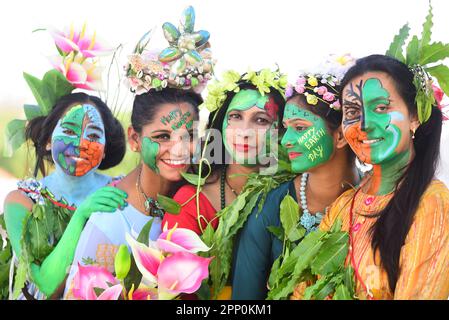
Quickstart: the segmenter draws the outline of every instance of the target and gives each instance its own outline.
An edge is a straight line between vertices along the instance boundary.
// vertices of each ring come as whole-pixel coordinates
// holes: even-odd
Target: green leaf
[[[344,284],[340,284],[336,289],[333,298],[333,300],[353,300],[353,298],[349,290]]]
[[[280,207],[280,219],[286,235],[290,235],[293,229],[295,229],[298,223],[299,219],[299,206],[293,198],[288,193],[281,202]]]
[[[282,227],[272,226],[268,226],[267,229],[270,232],[277,238],[281,241],[285,240],[284,239],[284,229]]]
[[[305,290],[304,296],[303,300],[309,300],[313,298],[316,300],[323,300],[327,297],[332,293],[334,289],[334,284],[330,281],[332,277],[322,277],[313,285],[309,287]]]
[[[410,28],[407,23],[400,29],[398,34],[394,37],[393,41],[390,45],[388,51],[387,49],[386,55],[393,57],[403,62],[405,61],[402,51],[403,51],[402,48],[405,42],[409,35]]]
[[[297,226],[299,227],[292,229],[290,233],[288,235],[288,240],[291,242],[295,242],[303,238],[306,232],[305,228],[301,226]]]
[[[341,231],[342,225],[342,221],[340,217],[336,219],[333,224],[331,228],[330,233],[333,233]]]
[[[182,172],[181,173],[181,174],[185,180],[189,182],[190,184],[198,186],[198,183],[200,186],[204,185],[205,181],[205,178],[200,178],[199,180],[199,175]]]
[[[94,287],[93,289],[97,297],[101,295],[106,289],[98,287]]]
[[[35,118],[41,116],[45,116],[38,105],[33,105],[25,104],[24,106],[24,110],[26,117],[27,120],[29,121]]]
[[[429,11],[425,21],[423,25],[423,29],[422,31],[421,38],[419,46],[420,50],[426,45],[430,43],[431,37],[431,29],[433,25],[432,19],[433,17],[432,11],[432,7],[430,1],[429,2]]]
[[[131,254],[131,266],[129,271],[126,277],[123,282],[125,287],[128,292],[132,287],[133,283],[134,284],[134,288],[138,288],[139,284],[140,284],[142,279],[142,275],[137,267],[134,257]]]
[[[31,75],[24,72],[23,75],[35,98],[43,113],[48,114],[52,108],[56,100],[54,95],[47,86],[43,84],[41,80]]]
[[[278,271],[281,264],[281,256],[279,256],[274,262],[271,268],[270,275],[269,274],[268,284],[269,288],[274,287],[274,286],[276,283],[276,276]]]
[[[7,157],[11,157],[16,150],[26,141],[25,136],[25,132],[26,120],[14,119],[7,124],[5,131],[3,156]]]
[[[354,272],[353,268],[351,266],[347,266],[349,267],[346,267],[344,273],[344,277],[343,282],[345,286],[349,291],[350,296],[353,297],[355,293],[355,289]]]
[[[449,57],[449,44],[444,44],[441,42],[437,42],[430,44],[423,47],[422,50],[419,63],[420,65],[424,66],[430,63],[438,62],[439,61]]]
[[[200,287],[195,293],[199,299],[200,300],[211,300],[211,292],[210,287],[208,283],[208,279],[206,279],[202,281],[202,283]]]
[[[150,231],[153,223],[154,219],[152,219],[148,221],[141,230],[138,236],[137,241],[144,244],[148,246],[149,244]]]
[[[349,238],[348,233],[344,232],[340,232],[333,234],[326,240],[317,256],[314,259],[311,265],[312,272],[317,275],[327,275],[335,272],[344,264],[348,251],[348,242]]]
[[[157,200],[161,206],[165,211],[166,212],[171,214],[176,215],[180,213],[181,207],[176,201],[171,198],[165,196],[160,194],[157,195]]]
[[[13,299],[17,299],[21,292],[23,287],[25,286],[25,283],[27,279],[28,271],[28,263],[24,255],[19,256],[19,261],[18,265],[14,279],[13,298]]]
[[[57,100],[66,95],[71,93],[75,88],[66,78],[62,73],[55,69],[53,69],[47,72],[46,72],[42,80],[42,84],[47,87],[52,94],[54,98],[53,105],[52,103],[51,108],[56,104]]]
[[[406,54],[406,64],[409,65],[413,65],[417,63],[418,63],[419,51],[419,41],[416,35],[415,35],[409,43],[407,47]]]
[[[449,96],[449,68],[446,66],[442,64],[436,66],[430,67],[426,69],[431,75],[437,79],[439,85],[446,95]]]

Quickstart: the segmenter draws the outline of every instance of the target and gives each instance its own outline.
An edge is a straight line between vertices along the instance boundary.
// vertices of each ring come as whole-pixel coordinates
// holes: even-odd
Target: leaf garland
[[[0,300],[8,299],[9,291],[9,275],[10,265],[12,261],[12,250],[11,245],[7,238],[3,239],[0,235]],[[6,230],[6,228],[3,214],[0,214],[0,229]]]
[[[298,243],[284,239],[284,252],[273,264],[268,283],[269,287],[269,291],[267,299],[272,300],[288,299],[293,292],[297,284],[304,281],[308,281],[312,283],[305,289],[303,299],[311,299],[320,300],[325,299],[332,295],[334,299],[350,300],[354,299],[354,287],[353,272],[351,267],[345,267],[345,262],[348,251],[349,243],[349,233],[341,231],[341,221],[337,220],[330,231],[326,232],[318,229],[309,233]]]
[[[232,256],[235,237],[246,221],[260,199],[258,208],[259,212],[263,206],[267,193],[281,184],[294,178],[293,174],[283,172],[270,176],[259,175],[255,173],[250,174],[247,182],[241,194],[227,207],[217,213],[217,217],[221,220],[215,232],[210,223],[208,224],[201,237],[208,246],[212,246],[211,250],[207,252],[207,256],[214,257],[209,268],[210,275],[209,282],[212,289],[212,298],[216,299],[228,281],[232,263]]]
[[[71,213],[68,209],[56,206],[46,197],[43,204],[34,204],[31,213],[25,218],[21,241],[21,251],[14,281],[14,287],[13,298],[16,299],[24,286],[30,272],[30,263],[41,264],[48,255],[52,252],[62,236],[71,218]],[[44,189],[42,193],[46,192]]]
[[[431,39],[433,22],[433,16],[431,4],[429,0],[429,10],[425,20],[421,34],[421,39],[414,35],[406,47],[404,59],[403,49],[405,42],[409,35],[410,28],[407,23],[400,29],[399,34],[395,36],[386,53],[386,55],[393,57],[408,65],[415,74],[414,84],[417,90],[416,100],[419,122],[424,123],[430,118],[432,110],[432,106],[435,105],[435,97],[431,86],[432,80],[427,73],[434,77],[437,81],[444,93],[449,96],[449,78],[446,69],[447,67],[442,63],[436,66],[429,66],[429,64],[433,64],[441,61],[449,57],[449,44],[438,42],[431,43]]]

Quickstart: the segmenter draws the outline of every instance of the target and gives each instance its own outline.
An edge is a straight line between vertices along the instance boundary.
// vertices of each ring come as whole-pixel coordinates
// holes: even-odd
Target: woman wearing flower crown
[[[77,247],[75,257],[66,286],[65,298],[73,298],[72,291],[77,284],[72,280],[78,269],[78,265],[95,264],[106,267],[111,273],[114,269],[114,257],[120,245],[128,243],[125,237],[127,233],[137,236],[145,225],[152,221],[149,237],[155,241],[162,231],[161,220],[164,214],[164,209],[158,200],[161,195],[171,197],[182,183],[183,175],[189,168],[193,151],[193,124],[199,117],[198,107],[203,101],[200,95],[192,90],[197,88],[209,78],[202,67],[205,62],[191,64],[185,60],[186,65],[182,73],[177,69],[179,60],[186,57],[181,55],[171,60],[166,57],[164,49],[157,57],[148,58],[145,54],[145,37],[139,43],[127,66],[128,78],[132,90],[137,93],[134,99],[130,126],[128,130],[128,140],[132,151],[140,153],[142,162],[115,186],[128,194],[127,202],[128,206],[112,215],[97,212],[93,214],[87,223]],[[184,12],[185,24],[185,32],[194,28],[188,25],[193,20],[189,17],[195,14],[189,8]],[[202,73],[201,81],[193,81]],[[136,77],[141,80],[134,81]],[[146,92],[141,88],[147,88]]]
[[[240,211],[250,211],[255,202],[248,200],[261,194],[262,190],[257,191],[247,183],[250,175],[256,175],[263,168],[271,164],[270,148],[277,144],[277,130],[279,118],[282,113],[284,101],[285,76],[277,71],[273,72],[268,69],[257,72],[252,72],[242,75],[230,70],[224,74],[224,81],[209,85],[209,94],[204,105],[212,112],[209,117],[208,131],[206,129],[207,151],[211,146],[214,153],[206,156],[199,161],[208,160],[201,164],[211,165],[205,170],[200,172],[208,171],[204,185],[184,185],[173,198],[182,206],[179,215],[166,214],[163,221],[170,227],[176,224],[181,227],[190,229],[201,235],[209,228],[209,236],[217,229],[214,236],[205,240],[215,248],[210,253],[216,257],[211,270],[212,283],[220,278],[221,284],[227,281],[229,266],[217,266],[231,259],[230,255],[224,257],[220,256],[232,251],[232,240],[245,219],[245,214],[238,214],[239,218],[231,222],[230,217]],[[230,287],[221,292],[221,286],[213,283],[216,298],[230,298]],[[213,135],[213,141],[209,135]],[[228,246],[228,250],[222,246]],[[242,206],[238,203],[247,204]]]
[[[10,298],[42,299],[58,295],[57,290],[67,275],[67,269],[71,264],[82,229],[92,212],[101,210],[110,212],[126,204],[126,194],[120,190],[105,186],[114,181],[111,177],[98,173],[97,169],[107,169],[116,165],[123,159],[125,151],[125,140],[123,128],[106,104],[99,98],[82,93],[71,93],[75,88],[93,89],[94,82],[92,77],[89,78],[91,82],[79,80],[85,71],[81,65],[75,68],[76,62],[72,62],[71,77],[78,71],[79,81],[75,81],[62,70],[50,70],[41,81],[25,73],[25,78],[30,86],[39,104],[38,106],[25,106],[25,112],[29,120],[25,128],[25,137],[34,143],[36,161],[35,177],[39,168],[44,176],[41,180],[30,178],[18,182],[18,190],[12,192],[6,197],[4,217],[7,231],[14,254],[18,261],[18,265],[14,282],[14,293],[10,292]],[[63,58],[84,55],[83,50],[74,43],[70,48],[64,47],[61,32],[55,38],[57,46],[64,54]],[[91,64],[99,47],[91,47],[90,56],[84,58],[84,64]],[[55,165],[54,171],[46,176],[44,160]],[[73,33],[79,36],[78,40],[87,43],[88,37]],[[13,258],[12,269],[17,262]],[[14,281],[10,277],[10,288]]]
[[[401,31],[401,37],[396,37],[386,55],[373,55],[360,59],[347,73],[342,81],[342,93],[340,98],[343,110],[342,130],[349,144],[360,160],[373,166],[371,173],[364,178],[357,189],[345,192],[332,206],[319,228],[327,231],[338,218],[342,221],[343,229],[349,233],[349,250],[345,262],[355,270],[355,296],[360,299],[448,299],[449,293],[449,191],[445,185],[434,177],[438,159],[442,124],[442,114],[436,102],[429,72],[445,88],[449,80],[437,71],[448,68],[441,64],[428,67],[428,63],[438,62],[442,57],[435,54],[435,45],[430,43],[431,11],[424,26],[422,39],[413,38],[421,47],[407,46],[406,56],[400,50],[408,34],[407,25]],[[301,297],[300,285],[295,295]]]
[[[340,59],[344,65],[329,61],[325,64],[322,72],[301,75],[297,80],[295,86],[287,86],[287,100],[283,116],[283,123],[286,130],[282,138],[281,144],[287,150],[293,172],[297,174],[296,178],[281,185],[269,193],[260,212],[256,207],[239,235],[235,258],[232,298],[237,299],[265,299],[267,295],[267,284],[272,264],[282,254],[284,241],[277,238],[269,229],[275,227],[280,227],[282,218],[280,213],[284,198],[289,195],[300,204],[299,208],[301,216],[296,215],[306,234],[316,229],[330,204],[346,189],[357,181],[357,175],[354,169],[353,155],[344,139],[340,126],[342,116],[338,98],[338,84],[351,62],[350,57],[346,56]],[[289,234],[287,238],[298,242],[304,234],[296,236]],[[284,234],[290,231],[284,229]]]

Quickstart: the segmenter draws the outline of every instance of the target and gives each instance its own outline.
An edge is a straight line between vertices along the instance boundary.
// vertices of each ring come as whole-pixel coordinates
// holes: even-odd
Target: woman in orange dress
[[[357,189],[347,191],[337,199],[320,225],[321,230],[329,230],[337,218],[341,218],[344,230],[350,233],[350,246],[346,262],[354,268],[356,280],[356,296],[360,299],[447,299],[449,295],[449,189],[434,177],[439,151],[442,122],[442,113],[436,106],[432,104],[428,120],[418,116],[419,110],[415,101],[417,94],[426,87],[415,86],[414,81],[417,72],[424,75],[423,69],[412,71],[403,63],[391,57],[380,55],[372,55],[361,59],[346,74],[342,82],[341,102],[343,110],[342,128],[346,139],[360,160],[373,166],[371,173],[366,176]],[[296,290],[293,297],[300,297],[300,290]]]

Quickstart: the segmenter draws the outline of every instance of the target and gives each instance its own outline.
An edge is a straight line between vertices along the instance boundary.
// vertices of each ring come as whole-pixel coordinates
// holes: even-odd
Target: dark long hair
[[[51,150],[46,150],[46,145],[50,140],[55,127],[69,106],[77,103],[82,104],[92,104],[96,107],[100,114],[104,123],[106,140],[105,151],[105,156],[98,168],[104,170],[113,167],[121,162],[125,154],[126,148],[126,142],[123,128],[119,121],[114,117],[111,111],[105,103],[97,97],[81,93],[74,93],[61,97],[47,116],[40,116],[35,118],[28,122],[25,132],[26,139],[32,141],[34,145],[36,157],[36,165],[34,173],[36,177],[39,169],[44,176],[46,175],[45,164],[43,160],[53,163]]]
[[[232,100],[236,94],[235,92],[231,91],[227,93],[226,98],[221,107],[217,111],[213,112],[209,115],[207,129],[213,129],[217,130],[222,133],[222,126],[225,119],[228,108]],[[270,86],[270,93],[267,94],[272,97],[274,101],[279,107],[278,112],[278,119],[281,120],[284,110],[285,104],[285,100],[280,92],[274,88]],[[228,155],[224,145],[223,141],[220,141],[222,158],[220,163],[217,163],[210,159],[211,167],[211,176],[216,172],[221,171],[226,164],[226,160],[229,155]],[[239,84],[240,91],[241,90],[249,89],[254,90],[259,90],[252,84],[244,81]],[[215,158],[212,154],[211,157]],[[209,141],[213,143],[213,140]]]
[[[442,127],[442,113],[437,107],[433,105],[430,119],[419,126],[415,133],[414,145],[415,155],[402,175],[396,183],[393,197],[382,211],[378,213],[378,219],[371,229],[372,235],[372,246],[374,253],[379,250],[382,266],[387,272],[390,289],[394,292],[400,271],[400,252],[411,226],[422,195],[426,190],[433,179],[439,158],[440,139]],[[413,83],[413,74],[405,64],[393,58],[382,55],[371,55],[358,60],[356,64],[346,73],[341,85],[342,89],[354,78],[371,71],[377,71],[386,73],[393,79],[395,87],[407,106],[409,113],[413,116],[417,116],[417,107],[415,101],[417,91]]]

